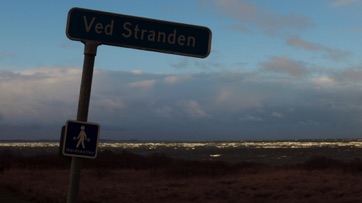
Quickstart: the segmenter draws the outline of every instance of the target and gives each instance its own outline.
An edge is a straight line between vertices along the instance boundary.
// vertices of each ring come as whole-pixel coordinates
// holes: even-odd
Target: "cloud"
[[[326,87],[330,87],[334,86],[338,84],[336,81],[331,78],[327,76],[319,76],[321,77],[313,78],[312,81],[313,83],[319,86]]]
[[[263,122],[264,121],[263,118],[259,117],[251,116],[252,115],[249,115],[242,117],[241,120],[251,122]]]
[[[196,119],[203,118],[204,118],[208,116],[208,115],[199,104],[197,101],[191,100],[185,100],[180,102],[180,105],[187,114],[189,116],[192,118],[198,118]]]
[[[154,87],[156,81],[154,80],[143,80],[145,81],[140,81],[132,82],[128,84],[130,87],[134,87],[144,89],[149,89]]]
[[[331,7],[340,7],[356,3],[361,2],[361,0],[335,0],[328,5]]]
[[[347,57],[351,55],[351,53],[347,51],[344,51],[327,47],[316,43],[312,43],[302,39],[300,37],[296,36],[292,37],[290,37],[287,42],[288,44],[289,45],[294,47],[299,48],[310,51],[318,51],[323,53],[330,59],[336,60],[340,60]]]
[[[261,63],[262,68],[267,71],[287,74],[296,77],[304,76],[308,74],[308,71],[305,64],[302,62],[297,61],[286,57],[280,57],[274,56],[268,61]]]
[[[188,58],[184,57],[179,60],[179,61],[172,63],[171,62],[171,66],[177,69],[195,69],[210,70],[214,69],[218,70],[222,68],[222,64],[221,64],[218,62],[216,62],[217,58],[213,57],[203,60],[199,60],[192,58]]]
[[[236,28],[241,31],[245,32],[250,31],[250,27],[256,27],[262,29],[265,33],[272,34],[283,32],[290,30],[302,30],[307,29],[314,26],[314,25],[308,18],[294,14],[280,15],[269,10],[258,6],[255,4],[247,1],[231,0],[226,1],[224,0],[214,0],[213,2],[218,11],[224,16],[232,18],[236,20],[237,22]]]
[[[290,37],[288,40],[288,45],[304,49],[312,51],[314,51],[322,49],[322,46],[320,45],[309,42],[306,41],[301,39],[297,36],[293,36],[295,37]]]
[[[184,69],[188,67],[189,67],[190,61],[190,60],[185,57],[184,57],[176,63],[172,63],[171,66],[173,66],[175,68],[180,69]]]
[[[137,74],[144,74],[144,71],[142,70],[134,70],[129,72],[132,72],[130,73]]]
[[[170,75],[172,76],[167,76],[163,79],[164,83],[169,84],[175,84],[183,82],[186,80],[191,79],[187,76],[180,76]]]
[[[335,74],[334,76],[338,78],[338,80],[340,80],[342,84],[348,85],[359,84],[360,80],[361,82],[362,74],[362,65],[359,65],[359,66],[351,68],[349,68]]]
[[[127,107],[125,103],[119,98],[101,98],[97,101],[96,105],[102,108],[107,109],[111,111],[115,110],[119,110],[123,109]]]
[[[0,60],[2,60],[15,57],[17,55],[15,53],[11,52],[2,51],[4,52],[0,52]]]
[[[161,106],[163,107],[159,107],[154,110],[156,114],[162,117],[170,118],[172,114],[173,110],[170,106]]]
[[[41,68],[29,70],[24,70],[13,72],[2,72],[0,79],[0,95],[2,106],[0,113],[13,122],[16,120],[29,120],[38,119],[43,121],[52,120],[58,115],[66,114],[67,111],[63,111],[56,108],[47,109],[47,103],[52,101],[55,103],[67,105],[69,100],[78,100],[75,98],[69,99],[76,94],[75,90],[79,81],[80,75],[79,69],[69,68],[45,67],[47,68]]]
[[[272,112],[271,116],[272,114],[272,117],[280,118],[283,118],[285,116],[281,113],[277,112]]]
[[[252,73],[234,72],[223,72],[184,74],[161,74],[143,73],[135,74],[130,72],[101,70],[95,71],[89,111],[89,121],[101,124],[102,138],[107,139],[175,140],[246,139],[287,139],[310,138],[351,138],[360,136],[361,128],[362,97],[360,91],[361,82],[357,76],[362,74],[359,67],[341,71],[326,71],[319,75],[309,74],[304,64],[288,58],[271,58],[270,63],[263,64],[265,69],[259,69]],[[12,139],[28,137],[54,139],[58,139],[60,127],[69,119],[75,119],[78,99],[81,68],[61,67],[45,67],[28,70],[12,71],[2,71],[0,75],[1,121],[0,119],[1,138],[11,135]],[[293,78],[289,80],[280,80],[279,72]],[[294,64],[298,69],[287,69]]]

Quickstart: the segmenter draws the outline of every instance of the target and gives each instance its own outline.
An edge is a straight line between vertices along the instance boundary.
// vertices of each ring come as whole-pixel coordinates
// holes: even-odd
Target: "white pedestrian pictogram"
[[[87,136],[84,130],[85,130],[85,127],[83,126],[81,126],[81,131],[79,133],[78,138],[77,136],[78,142],[76,146],[76,148],[80,148],[79,147],[81,143],[83,150],[85,147],[84,141],[86,140],[88,141],[89,139],[87,140]]]
[[[87,158],[95,158],[97,153],[97,149],[99,132],[99,124],[82,122],[76,121],[68,120],[65,127],[64,141],[63,144],[63,154],[66,156],[75,156]]]

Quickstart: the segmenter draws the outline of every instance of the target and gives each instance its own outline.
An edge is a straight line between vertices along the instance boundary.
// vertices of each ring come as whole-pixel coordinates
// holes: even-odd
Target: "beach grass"
[[[118,153],[106,150],[99,153],[96,159],[84,159],[78,198],[79,202],[318,202],[362,202],[362,161],[358,159],[343,161],[320,156],[312,157],[305,162],[291,165],[274,165],[262,163],[243,162],[231,163],[220,161],[210,161],[179,159],[172,158],[164,154],[157,153],[145,156],[125,151]],[[68,188],[70,161],[69,157],[62,157],[57,154],[48,154],[32,156],[26,156],[18,154],[10,150],[2,150],[0,154],[0,187],[10,192],[21,200],[33,202],[65,202]],[[0,194],[0,200],[6,196]]]

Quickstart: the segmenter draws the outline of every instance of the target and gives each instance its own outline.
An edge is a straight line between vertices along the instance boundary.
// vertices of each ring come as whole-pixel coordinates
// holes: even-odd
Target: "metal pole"
[[[80,121],[87,122],[91,91],[92,80],[94,65],[95,58],[97,50],[98,45],[101,45],[97,42],[91,42],[88,41],[84,42],[85,46],[84,51],[84,59],[82,76],[80,90],[79,100],[78,105],[77,120]],[[78,195],[79,188],[80,182],[81,168],[83,159],[76,157],[72,157],[70,172],[69,186],[68,188],[67,203],[76,203]]]

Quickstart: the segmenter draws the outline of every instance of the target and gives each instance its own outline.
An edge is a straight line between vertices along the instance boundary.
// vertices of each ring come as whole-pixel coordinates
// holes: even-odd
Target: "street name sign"
[[[66,156],[73,156],[87,158],[95,158],[97,154],[97,150],[99,133],[99,128],[100,130],[99,124],[93,123],[68,120],[66,124],[65,131],[63,147],[63,154]]]
[[[69,39],[83,42],[88,41],[94,41],[103,44],[131,48],[188,56],[204,58],[209,55],[211,47],[211,39],[212,33],[207,27],[164,21],[111,13],[79,8],[72,8],[68,14],[66,33]]]

